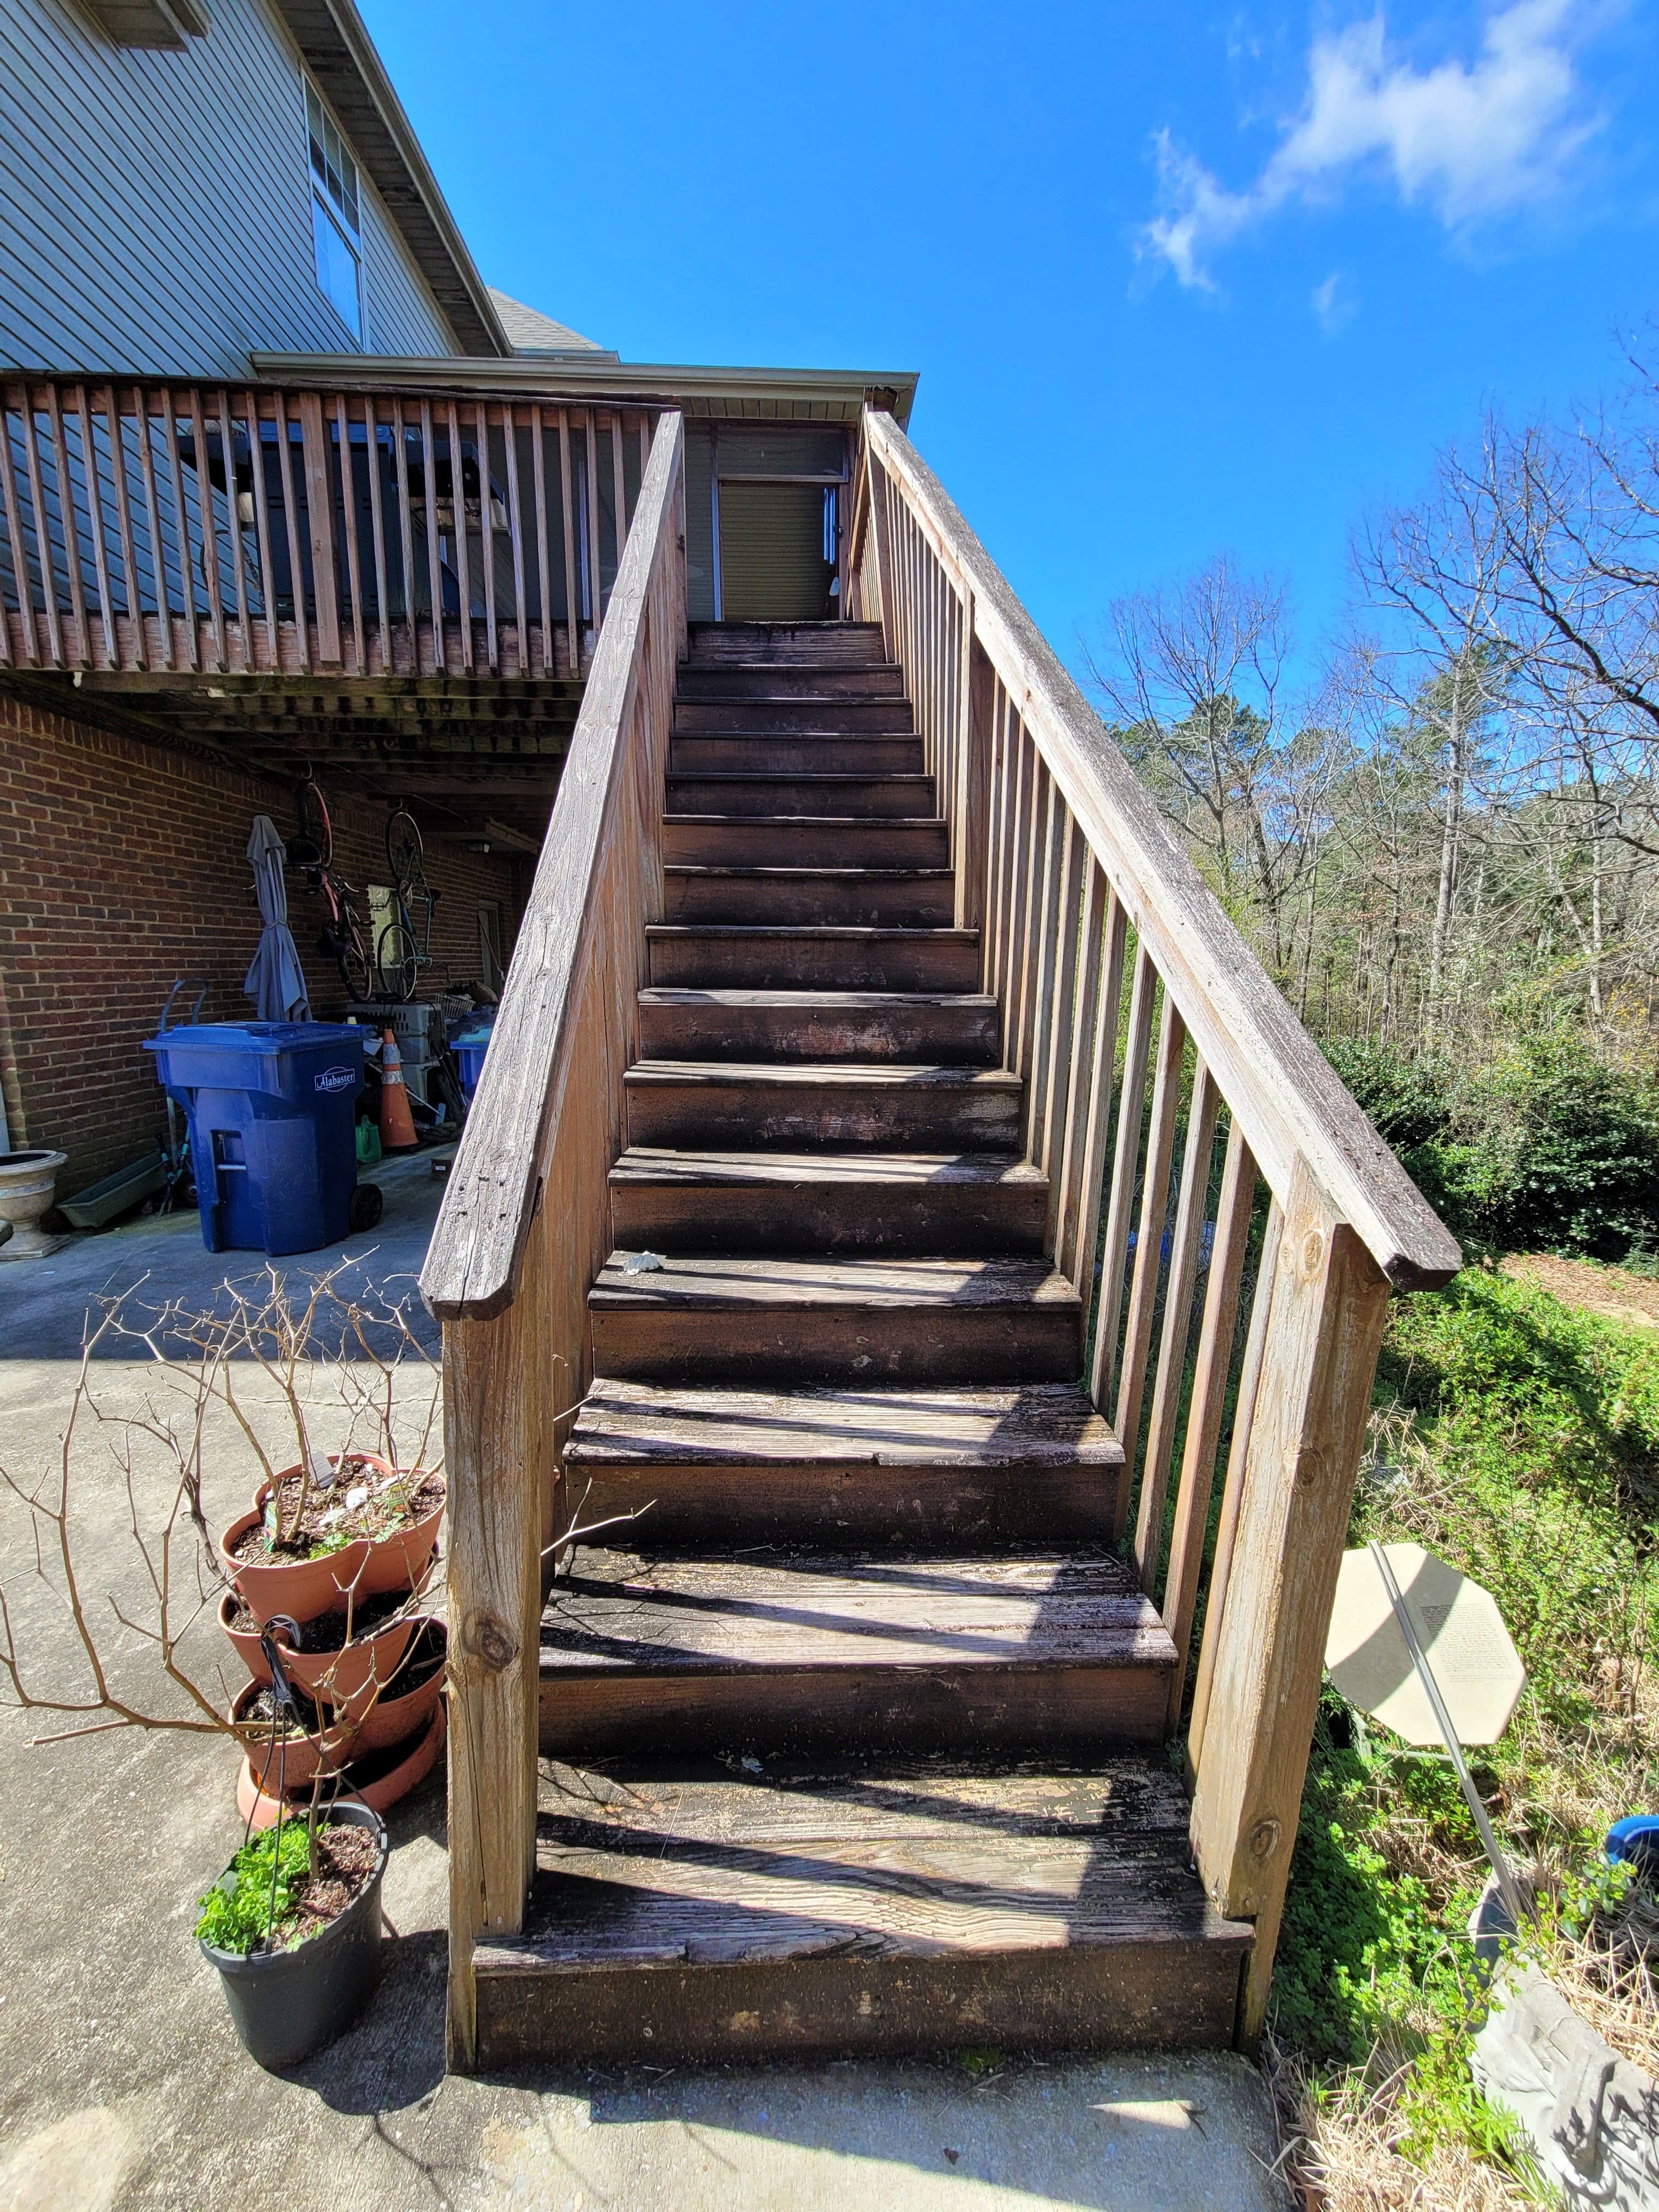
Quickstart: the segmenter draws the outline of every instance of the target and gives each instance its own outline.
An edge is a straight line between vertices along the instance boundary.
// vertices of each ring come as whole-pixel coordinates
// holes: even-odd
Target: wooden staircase
[[[1004,1063],[1002,1008],[982,991],[979,932],[960,927],[945,826],[903,686],[873,624],[696,627],[678,675],[663,818],[664,920],[649,927],[637,1060],[625,1073],[626,1145],[609,1176],[614,1249],[589,1294],[593,1378],[563,1456],[568,1510],[629,1551],[579,1545],[556,1581],[540,1626],[539,1748],[545,1760],[534,1875],[521,1932],[482,1937],[475,1951],[477,2061],[657,2059],[921,2046],[1226,2043],[1251,1929],[1217,1912],[1188,1865],[1188,1803],[1164,1753],[1177,1653],[1162,1616],[1110,1544],[1124,1510],[1124,1452],[1083,1386],[1085,1316],[1074,1280],[1053,1267],[1050,1179],[1023,1150],[1024,1079]]]
[[[421,1279],[443,1328],[450,1652],[448,2051],[453,2066],[930,2047],[1251,2041],[1261,2032],[1387,1297],[1455,1273],[1458,1249],[1304,1033],[926,461],[873,403],[849,443],[840,623],[688,628],[685,434],[678,413],[659,418],[479,1085]],[[572,1516],[589,1533],[546,1580]]]

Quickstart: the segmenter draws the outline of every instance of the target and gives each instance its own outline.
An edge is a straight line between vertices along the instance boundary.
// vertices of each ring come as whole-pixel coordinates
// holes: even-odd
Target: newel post
[[[493,1319],[446,1321],[443,1332],[450,1642],[449,1659],[448,1835],[450,1879],[448,2063],[462,2072],[476,2063],[476,2016],[472,1954],[476,1937],[520,1931],[534,1867],[544,1469],[551,1461],[550,1334],[546,1324],[545,1223],[532,1226],[514,1301]]]
[[[1389,1285],[1353,1230],[1338,1219],[1299,1161],[1287,1196],[1243,1473],[1241,1501],[1194,1786],[1190,1832],[1200,1874],[1212,1900],[1229,1917],[1255,1919],[1257,1935],[1241,2002],[1239,2039],[1253,2043],[1261,2028],[1322,1678],[1324,1648],[1370,1401]]]

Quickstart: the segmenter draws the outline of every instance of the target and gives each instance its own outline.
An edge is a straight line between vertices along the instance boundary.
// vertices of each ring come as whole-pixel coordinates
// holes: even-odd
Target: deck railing
[[[482,1076],[421,1279],[423,1298],[444,1325],[452,1735],[449,1758],[451,2054],[458,2066],[470,2063],[473,2047],[472,1943],[477,1934],[519,1929],[533,1869],[540,1603],[547,1550],[564,1526],[559,1446],[589,1378],[586,1297],[611,1243],[608,1172],[623,1142],[623,1072],[637,1055],[638,992],[647,978],[646,924],[662,912],[661,819],[677,668],[686,629],[683,422],[675,411],[659,420],[604,630],[598,645]]]
[[[549,398],[73,382],[15,378],[0,380],[0,669],[242,674],[565,677],[586,672],[614,585],[650,441],[649,410]]]
[[[1257,1925],[1240,2032],[1260,2028],[1297,1817],[1328,1623],[1389,1290],[1443,1283],[1462,1263],[1457,1247],[1334,1076],[1184,854],[1109,736],[931,472],[887,414],[866,412],[854,496],[851,613],[882,622],[890,653],[902,664],[957,866],[957,923],[981,929],[983,986],[1003,1006],[1005,1064],[1025,1078],[1024,1150],[1050,1176],[1050,1250],[1085,1302],[1088,1387],[1123,1442],[1132,1485],[1133,1561],[1177,1647],[1169,1731],[1186,1722],[1194,1853],[1219,1908]],[[1218,1512],[1212,1498],[1219,1446],[1231,1420]]]

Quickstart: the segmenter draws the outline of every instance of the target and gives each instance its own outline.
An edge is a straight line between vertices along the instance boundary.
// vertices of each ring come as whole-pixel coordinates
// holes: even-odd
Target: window
[[[360,203],[357,167],[314,88],[307,82],[306,87],[315,267],[318,283],[356,339],[362,342],[363,324]]]

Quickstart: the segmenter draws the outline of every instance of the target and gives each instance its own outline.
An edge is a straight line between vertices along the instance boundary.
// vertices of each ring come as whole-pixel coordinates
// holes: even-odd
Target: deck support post
[[[447,2046],[450,2069],[466,2072],[477,2061],[472,1951],[476,1936],[520,1930],[535,1861],[540,1604],[544,1480],[551,1463],[552,1407],[545,1299],[545,1224],[532,1224],[517,1296],[492,1319],[450,1321],[444,1324],[445,1429],[448,1498],[449,1694],[448,1810],[450,1943]]]
[[[1288,1194],[1245,1465],[1226,1603],[1219,1626],[1207,1718],[1197,1770],[1190,1830],[1199,1871],[1213,1901],[1228,1917],[1254,1918],[1258,1931],[1241,1999],[1238,2039],[1251,2044],[1261,2033],[1322,1672],[1323,1653],[1370,1395],[1389,1286],[1352,1228],[1337,1218],[1304,1164],[1297,1162]]]

